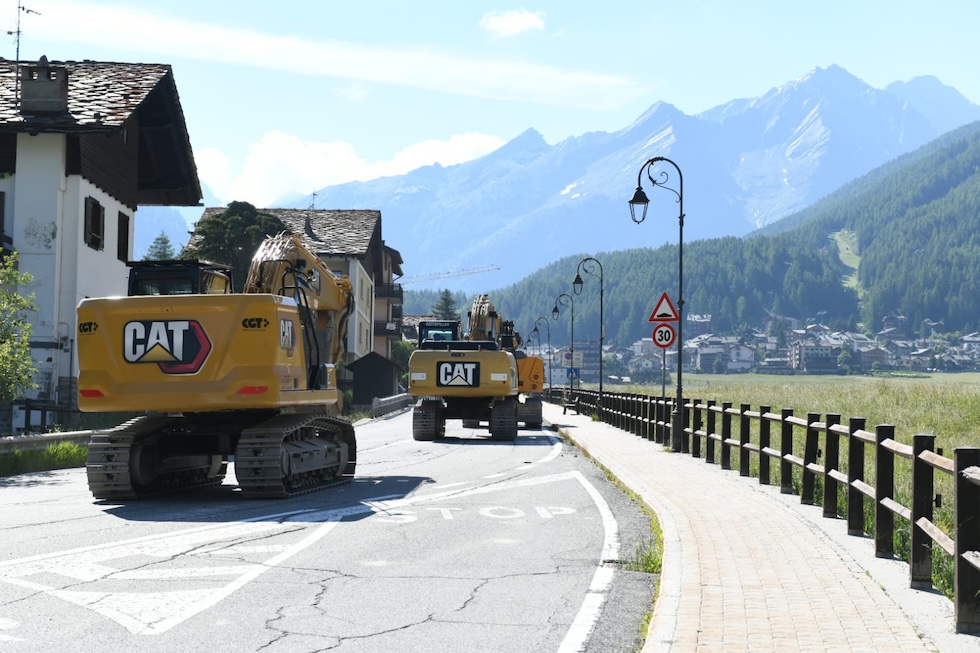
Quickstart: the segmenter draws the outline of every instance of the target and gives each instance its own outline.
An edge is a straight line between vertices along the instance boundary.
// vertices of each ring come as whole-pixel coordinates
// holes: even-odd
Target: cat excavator
[[[519,385],[516,359],[512,352],[501,348],[497,340],[499,317],[487,295],[478,295],[469,313],[469,332],[464,336],[461,332],[461,323],[457,320],[420,321],[416,347],[409,359],[409,393],[419,399],[413,410],[413,436],[415,440],[432,440],[445,434],[445,420],[460,419],[468,426],[487,421],[492,439],[515,440],[517,435]]]
[[[243,292],[233,293],[229,267],[204,261],[182,260],[130,263],[129,294],[125,297],[85,299],[78,304],[78,407],[85,412],[128,412],[140,415],[90,439],[86,469],[89,487],[95,498],[114,501],[142,498],[173,490],[221,484],[232,457],[238,486],[245,498],[285,498],[348,482],[356,467],[356,437],[350,421],[341,416],[343,399],[336,383],[336,365],[343,354],[348,319],[353,312],[353,295],[349,278],[332,274],[301,236],[282,234],[266,238],[252,259]]]
[[[540,428],[543,422],[542,403],[543,399],[544,363],[540,357],[529,355],[521,349],[523,341],[519,333],[515,330],[513,321],[508,320],[502,322],[497,340],[501,348],[511,352],[515,357],[518,368],[519,401],[518,406],[518,422],[523,422],[527,428]]]
[[[533,429],[542,425],[542,398],[544,366],[541,358],[527,355],[520,348],[523,343],[512,322],[502,320],[486,294],[476,296],[468,314],[469,331],[461,336],[461,323],[452,320],[424,321],[420,323],[416,349],[409,361],[409,392],[421,398],[413,413],[413,434],[416,440],[429,440],[444,434],[445,419],[461,419],[464,428],[478,428],[481,421],[488,423],[491,436],[496,439],[515,439],[519,421]],[[516,389],[510,382],[516,379]]]

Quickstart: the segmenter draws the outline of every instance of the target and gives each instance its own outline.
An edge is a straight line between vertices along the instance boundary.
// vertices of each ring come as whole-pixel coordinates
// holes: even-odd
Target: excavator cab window
[[[231,292],[230,266],[194,260],[184,261],[139,261],[129,262],[129,296],[158,295],[223,294]]]
[[[168,279],[141,279],[136,282],[132,290],[131,295],[173,295],[192,294],[193,290],[193,285],[191,279],[187,278],[170,278]]]

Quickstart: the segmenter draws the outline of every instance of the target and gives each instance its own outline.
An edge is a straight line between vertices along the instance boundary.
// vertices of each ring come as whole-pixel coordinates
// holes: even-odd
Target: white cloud
[[[196,157],[200,178],[223,204],[233,201],[247,201],[259,207],[271,207],[284,198],[308,194],[323,187],[354,181],[365,181],[379,177],[402,175],[420,167],[437,163],[446,166],[453,165],[477,158],[495,150],[504,144],[505,140],[487,134],[471,133],[455,135],[445,141],[427,140],[407,147],[395,153],[390,160],[371,163],[358,156],[352,144],[342,141],[323,143],[304,141],[297,136],[276,132],[267,132],[260,142],[250,145],[242,170],[238,172],[231,172],[228,158],[213,148],[205,150]]]
[[[543,12],[532,12],[523,9],[500,12],[492,12],[484,15],[480,21],[480,26],[486,30],[495,38],[505,38],[515,36],[531,30],[541,31],[545,28]]]
[[[159,11],[82,1],[36,0],[45,20],[33,27],[41,38],[66,44],[112,44],[115,48],[166,57],[177,57],[369,83],[397,86],[490,99],[600,110],[617,109],[647,94],[650,90],[628,77],[561,68],[524,61],[474,57],[459,51],[443,51],[427,45],[401,48],[282,36],[172,18]],[[536,29],[541,15],[524,11],[490,15],[496,31]]]

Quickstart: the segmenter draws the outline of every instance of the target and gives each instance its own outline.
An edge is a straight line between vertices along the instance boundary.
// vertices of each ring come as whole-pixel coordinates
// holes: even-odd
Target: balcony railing
[[[375,286],[375,297],[381,299],[387,299],[400,304],[403,302],[403,289],[401,284],[379,284]]]

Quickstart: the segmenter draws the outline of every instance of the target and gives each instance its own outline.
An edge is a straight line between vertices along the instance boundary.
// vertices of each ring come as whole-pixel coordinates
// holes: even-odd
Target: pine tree
[[[431,308],[434,315],[439,319],[450,320],[459,319],[459,308],[456,304],[452,293],[449,289],[445,289],[440,292],[440,297],[436,305]]]
[[[169,238],[165,232],[161,230],[160,234],[155,238],[143,259],[144,261],[155,260],[170,260],[175,258],[175,251]]]

